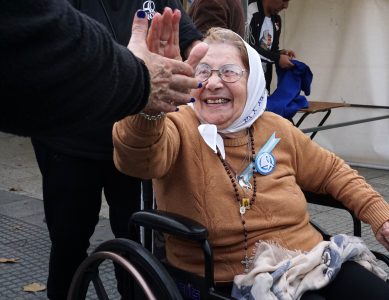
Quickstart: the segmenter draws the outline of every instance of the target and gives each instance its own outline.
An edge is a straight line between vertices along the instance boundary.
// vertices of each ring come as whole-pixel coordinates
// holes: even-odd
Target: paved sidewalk
[[[40,175],[30,143],[28,139],[0,133],[0,258],[14,258],[18,260],[14,263],[0,263],[0,300],[46,299],[45,291],[33,293],[24,292],[23,287],[31,282],[46,284],[50,244],[46,226],[44,222],[41,188]],[[316,207],[311,205],[310,209],[313,219],[317,221],[331,233],[344,232],[344,228],[350,228],[346,233],[351,233],[351,220],[346,213],[329,208]],[[357,168],[360,172],[374,188],[378,191],[389,201],[389,171],[361,168]],[[92,249],[101,242],[113,238],[103,207],[100,219],[94,235],[91,239]],[[117,299],[114,276],[111,264],[104,267],[104,280],[107,284],[107,291],[113,293],[113,299]],[[386,252],[375,240],[368,226],[363,226],[363,237],[371,249]],[[93,293],[88,293],[88,299],[95,299]]]
[[[20,137],[0,132],[0,190],[12,191],[18,194],[29,196],[35,198],[42,199],[42,190],[41,175],[39,171],[34,152],[29,138]],[[108,206],[104,200],[100,214],[102,216],[108,218]]]
[[[0,258],[16,259],[16,263],[0,263],[0,300],[29,299],[46,299],[46,292],[27,293],[23,291],[23,286],[33,283],[46,284],[50,246],[50,242],[47,229],[44,220],[42,201],[39,199],[17,194],[13,192],[3,191],[0,190]],[[108,219],[101,217],[94,234],[91,239],[91,250],[102,242],[113,238]],[[116,291],[115,286],[115,281],[112,267],[108,265],[104,267],[107,272],[104,277],[108,284],[108,291]],[[93,299],[92,293],[87,299]]]
[[[46,299],[46,291],[31,293],[23,291],[23,287],[31,283],[46,284],[50,246],[50,242],[46,225],[44,221],[44,217],[41,186],[41,177],[29,139],[5,134],[0,132],[0,258],[17,259],[15,263],[0,263],[0,300]],[[105,205],[101,211],[100,219],[95,232],[91,239],[90,251],[102,242],[113,238],[108,219],[104,216],[108,215]],[[117,296],[115,280],[112,265],[103,265],[105,283],[107,281],[107,291]],[[88,293],[88,299],[97,299],[93,293]]]

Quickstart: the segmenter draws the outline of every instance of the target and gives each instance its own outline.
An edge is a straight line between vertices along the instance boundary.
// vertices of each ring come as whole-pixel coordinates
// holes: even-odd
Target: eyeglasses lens
[[[202,82],[208,80],[210,76],[211,76],[213,71],[217,72],[219,77],[225,82],[232,83],[238,81],[241,77],[243,73],[243,70],[237,65],[231,64],[227,64],[222,66],[218,69],[212,69],[209,65],[205,64],[199,64],[196,69],[195,76],[196,78]]]

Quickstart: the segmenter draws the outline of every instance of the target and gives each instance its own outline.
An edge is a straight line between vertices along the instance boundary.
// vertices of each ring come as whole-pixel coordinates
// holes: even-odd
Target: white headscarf
[[[260,117],[265,110],[267,101],[267,93],[265,80],[260,57],[258,53],[248,44],[244,41],[248,54],[250,71],[247,84],[248,96],[244,109],[240,117],[235,120],[230,126],[222,130],[218,131],[216,125],[212,124],[201,124],[198,128],[201,135],[208,146],[212,148],[215,153],[219,150],[224,160],[225,158],[225,152],[223,140],[219,133],[232,133],[237,132],[249,127],[254,123],[256,119]]]

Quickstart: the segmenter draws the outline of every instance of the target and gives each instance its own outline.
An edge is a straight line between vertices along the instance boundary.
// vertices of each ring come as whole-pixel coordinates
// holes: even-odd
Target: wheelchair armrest
[[[377,259],[383,262],[389,267],[389,256],[386,255],[382,253],[375,251],[371,251],[375,256]]]
[[[317,194],[310,192],[303,191],[308,202],[314,204],[331,207],[345,210],[349,212],[352,217],[353,221],[354,231],[354,235],[361,237],[362,231],[361,224],[361,220],[357,219],[354,213],[340,202],[336,200],[331,196],[326,194]],[[379,252],[375,251],[371,251],[379,261],[380,260],[383,262],[389,267],[389,256]],[[312,225],[320,232],[321,232],[324,237],[327,241],[331,236],[317,224],[313,223]]]
[[[355,215],[353,211],[344,206],[341,202],[334,199],[331,195],[325,194],[318,194],[311,192],[303,191],[306,199],[308,203],[325,206],[340,209],[342,209],[346,211],[351,215],[353,223],[353,227],[354,235],[357,236],[361,237],[362,231],[362,227],[361,222]]]
[[[144,228],[151,229],[166,233],[192,241],[196,242],[200,244],[204,255],[205,262],[204,269],[205,279],[207,290],[210,290],[214,288],[214,275],[213,252],[211,247],[207,239],[208,237],[208,229],[199,223],[186,217],[177,214],[155,210],[143,210],[134,213],[131,217],[131,222],[139,226],[143,226]]]
[[[304,191],[305,198],[306,198],[309,203],[325,206],[342,209],[344,209],[352,213],[352,211],[347,208],[340,202],[334,199],[331,195],[325,194],[317,194],[312,192],[308,192]]]
[[[155,210],[142,210],[134,213],[131,218],[131,222],[139,226],[142,226],[149,229],[152,229],[184,238],[193,241],[202,242],[208,239],[208,232],[206,227],[199,223],[193,220],[177,214]]]

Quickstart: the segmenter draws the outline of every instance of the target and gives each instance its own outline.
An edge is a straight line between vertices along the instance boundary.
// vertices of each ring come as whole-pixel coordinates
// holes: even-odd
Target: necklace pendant
[[[248,177],[244,175],[239,175],[238,177],[237,175],[237,180],[239,185],[243,188],[249,190],[253,189],[252,188],[252,187],[249,181],[249,177]]]
[[[249,258],[246,254],[244,258],[241,262],[241,263],[244,267],[244,272],[245,274],[249,273],[251,264],[252,264],[253,260],[252,258]]]
[[[244,206],[240,206],[240,214],[243,215],[244,215],[246,211],[246,207]]]
[[[245,209],[249,209],[251,208],[250,203],[250,199],[246,197],[243,197],[241,200],[241,207],[244,207]]]

